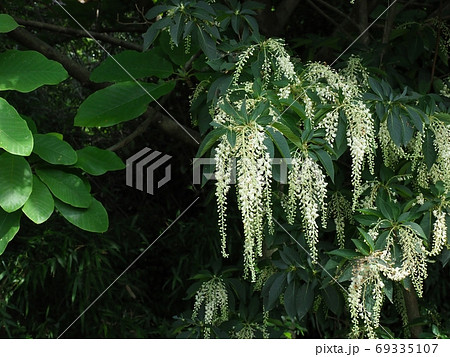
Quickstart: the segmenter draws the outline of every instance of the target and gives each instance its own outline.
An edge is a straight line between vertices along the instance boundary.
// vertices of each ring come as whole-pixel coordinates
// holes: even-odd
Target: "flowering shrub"
[[[266,314],[284,305],[284,315],[292,321],[300,321],[311,307],[315,295],[317,308],[325,292],[327,308],[338,314],[341,308],[332,301],[333,296],[343,293],[348,302],[352,325],[350,336],[375,338],[380,332],[380,318],[386,295],[392,303],[394,283],[421,298],[429,257],[439,255],[448,244],[447,236],[450,178],[450,117],[445,101],[436,95],[420,95],[406,87],[402,93],[395,92],[386,81],[371,76],[358,57],[350,57],[346,67],[338,71],[325,64],[314,62],[303,64],[289,57],[282,40],[268,39],[249,46],[238,55],[235,70],[223,93],[210,103],[213,130],[206,136],[199,150],[200,156],[210,151],[216,162],[216,193],[223,258],[227,258],[227,200],[236,170],[236,196],[243,226],[243,277],[259,284],[259,274],[265,274],[265,282],[261,292]],[[284,160],[288,169],[287,186],[271,162],[276,158]],[[321,278],[300,272],[307,264],[313,272],[324,270]],[[274,219],[273,205],[284,207],[285,214]],[[281,229],[288,233],[292,240],[276,241]],[[308,251],[301,258],[298,249]]]

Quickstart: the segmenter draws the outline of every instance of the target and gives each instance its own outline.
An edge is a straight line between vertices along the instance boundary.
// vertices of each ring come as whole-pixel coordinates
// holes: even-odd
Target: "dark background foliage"
[[[111,222],[109,232],[100,235],[79,231],[57,216],[39,227],[29,222],[22,225],[20,232],[0,258],[0,337],[54,338],[60,335],[85,309],[90,309],[63,334],[68,338],[94,338],[175,337],[182,329],[183,317],[189,317],[193,304],[192,277],[201,270],[218,271],[229,269],[230,279],[240,279],[241,252],[241,228],[237,213],[230,204],[231,257],[222,264],[213,184],[192,188],[191,163],[197,149],[196,144],[176,127],[164,125],[165,120],[153,120],[135,139],[117,148],[116,152],[124,160],[145,146],[172,155],[172,180],[152,197],[126,186],[124,171],[90,178],[95,195],[107,208]],[[12,48],[41,50],[47,56],[49,50],[37,45],[39,39],[78,66],[69,79],[57,86],[41,88],[26,95],[11,92],[1,93],[23,114],[33,117],[40,132],[61,132],[75,149],[90,145],[106,148],[115,145],[140,128],[146,117],[108,128],[85,130],[72,125],[78,105],[95,89],[95,85],[87,81],[79,67],[91,72],[107,55],[52,1],[0,1],[0,10],[13,16],[29,34],[1,35],[0,50]],[[432,0],[421,2],[401,0],[352,46],[340,60],[346,59],[351,53],[360,55],[367,66],[398,88],[408,85],[422,93],[436,92],[449,74],[447,58],[437,43],[447,34],[432,21],[437,18],[448,23],[450,7],[446,1]],[[304,61],[314,60],[330,63],[386,8],[386,1],[357,0],[354,6],[348,1],[262,0],[266,7],[258,12],[257,20],[263,35],[285,38],[289,48]],[[101,43],[112,55],[132,46],[140,48],[143,42],[142,35],[152,22],[142,16],[155,5],[150,1],[99,0],[83,1],[65,0],[65,8],[87,29],[107,36]],[[438,263],[430,267],[424,296],[420,303],[424,330],[432,336],[450,330],[448,298],[450,288],[449,269]],[[331,314],[320,308],[311,312],[300,322],[272,319],[271,336],[345,337],[348,331],[348,321],[340,309]],[[197,77],[178,75],[175,90],[163,99],[167,110],[185,126],[193,128],[189,114],[189,98],[198,81]],[[91,303],[157,238],[197,196],[199,202],[163,235],[147,252],[90,307]],[[401,331],[401,320],[392,305],[383,311],[382,320]],[[246,297],[236,309],[251,309],[252,292],[246,282],[242,282]],[[123,41],[122,46],[110,39]],[[74,29],[66,33],[60,29]]]

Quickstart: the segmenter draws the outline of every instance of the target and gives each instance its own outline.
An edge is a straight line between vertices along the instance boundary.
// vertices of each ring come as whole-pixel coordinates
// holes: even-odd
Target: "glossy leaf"
[[[94,147],[86,147],[82,149],[77,151],[78,160],[75,165],[75,166],[80,168],[86,172],[94,176],[101,175],[109,171],[121,170],[125,168],[125,166],[121,159],[112,151],[104,150]]]
[[[54,135],[50,134],[34,134],[34,145],[33,152],[39,156],[42,159],[52,164],[59,165],[70,165],[74,164],[77,160],[77,155],[74,149],[66,142],[58,138]]]
[[[0,14],[0,33],[6,33],[12,31],[18,27],[19,26],[15,20],[9,15],[5,14]]]
[[[92,201],[89,207],[84,209],[82,208],[77,208],[64,203],[59,200],[55,200],[55,205],[58,210],[65,219],[77,227],[89,232],[102,233],[108,230],[109,222],[106,210],[100,202],[92,198]]]
[[[36,173],[43,183],[45,183],[52,193],[56,197],[62,201],[75,207],[86,208],[90,206],[92,198],[82,179],[75,175],[67,172],[55,169],[37,169]]]
[[[98,66],[92,73],[90,79],[95,82],[118,82],[131,81],[141,78],[155,76],[162,79],[168,77],[173,74],[173,68],[170,62],[157,55],[155,51],[139,52],[130,50],[126,50],[112,57],[109,57]]]
[[[17,211],[12,213],[8,213],[4,211],[4,210],[0,208],[0,256],[4,252],[8,243],[12,240],[19,230],[20,226],[21,211]]]
[[[0,54],[0,90],[15,90],[26,93],[32,91],[41,86],[46,85],[57,84],[66,79],[69,75],[60,63],[48,59],[40,53],[33,51],[28,51],[8,50]]]
[[[6,153],[0,154],[0,206],[7,212],[12,212],[17,210],[23,206],[29,197],[32,191],[32,173],[29,163],[22,157]]]
[[[0,147],[12,154],[23,156],[27,156],[31,154],[33,147],[33,137],[31,132],[28,128],[26,121],[22,119],[15,109],[4,99],[0,97]]]
[[[170,92],[174,88],[175,82],[165,82],[157,84],[151,83],[142,83],[139,85],[134,82],[121,82],[96,92],[89,96],[80,106],[74,120],[75,126],[96,127],[105,127],[110,126],[136,118],[145,112],[149,103]]]
[[[40,180],[36,175],[33,175],[33,181],[32,192],[22,209],[26,216],[36,224],[40,224],[46,221],[50,217],[54,210],[54,201],[52,195],[48,189]]]

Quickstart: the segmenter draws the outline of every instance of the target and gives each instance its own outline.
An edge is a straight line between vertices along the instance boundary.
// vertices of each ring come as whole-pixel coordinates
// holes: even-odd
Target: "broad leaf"
[[[26,93],[32,91],[37,88],[44,85],[58,84],[67,78],[68,74],[61,64],[55,61],[48,59],[40,53],[33,51],[28,51],[8,50],[0,54],[0,90],[15,90]]]
[[[31,194],[22,209],[26,216],[36,224],[40,224],[46,221],[50,217],[54,210],[54,201],[52,196],[50,192],[47,187],[43,184],[37,176],[33,175],[33,189]]]
[[[6,33],[12,31],[18,27],[19,26],[15,20],[9,15],[5,14],[0,14],[0,33]]]
[[[55,205],[58,210],[65,219],[77,227],[89,232],[102,233],[107,231],[109,223],[107,212],[101,203],[93,198],[90,206],[85,209],[73,207],[64,203],[59,200],[55,200]]]
[[[149,103],[154,100],[170,92],[174,88],[175,82],[165,82],[157,84],[151,83],[140,83],[140,85],[134,82],[122,82],[98,91],[89,96],[80,106],[74,121],[75,126],[96,127],[105,127],[110,126],[136,118],[145,112]]]
[[[218,56],[217,54],[216,43],[210,36],[208,33],[203,30],[198,26],[195,29],[194,34],[195,38],[197,41],[204,54],[209,58],[207,59],[213,60],[217,58]]]
[[[62,201],[75,207],[85,208],[89,207],[92,201],[92,198],[87,188],[82,179],[75,175],[56,169],[37,169],[36,173],[39,177],[47,186],[53,194],[56,197]]]
[[[157,55],[154,51],[140,52],[129,50],[120,53],[112,57],[109,57],[96,68],[91,74],[90,79],[95,82],[117,82],[132,81],[136,79],[153,76],[160,78],[166,78],[173,74],[173,68],[170,62]]]
[[[29,197],[32,191],[32,173],[29,163],[22,157],[7,153],[3,153],[0,157],[0,206],[7,212],[12,212],[17,210],[23,206]]]
[[[0,97],[0,147],[12,154],[27,156],[31,154],[33,147],[33,136],[26,123],[12,106],[4,99]]]
[[[59,165],[71,165],[77,162],[77,154],[70,145],[66,142],[58,138],[54,135],[50,134],[34,134],[34,145],[33,152],[39,156],[42,159],[52,164]]]
[[[228,130],[226,128],[222,127],[221,128],[215,129],[208,133],[205,137],[201,143],[196,155],[197,159],[198,158],[204,155],[210,147],[214,145],[222,136],[226,134]]]
[[[121,159],[112,151],[104,150],[94,147],[86,147],[82,149],[77,151],[78,159],[75,166],[80,168],[86,172],[94,176],[101,175],[109,171],[121,170],[125,168],[125,166]]]
[[[21,211],[17,211],[12,213],[8,213],[0,208],[0,255],[3,254],[8,243],[12,240],[19,230],[20,224]]]

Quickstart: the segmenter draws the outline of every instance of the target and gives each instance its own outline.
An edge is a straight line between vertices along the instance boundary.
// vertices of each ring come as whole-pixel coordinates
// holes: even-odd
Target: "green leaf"
[[[64,203],[59,200],[55,200],[55,205],[58,210],[65,219],[77,227],[89,232],[102,233],[108,230],[109,222],[106,210],[100,202],[92,198],[92,201],[89,207],[85,209],[73,207]]]
[[[275,122],[270,125],[279,131],[290,141],[295,145],[298,147],[302,148],[303,146],[301,141],[297,135],[287,126],[282,123],[278,122]]]
[[[98,66],[91,74],[90,79],[95,82],[123,82],[146,77],[155,76],[162,79],[166,78],[173,74],[173,68],[171,63],[165,59],[157,55],[155,51],[139,52],[130,50],[126,50],[116,55],[109,57]]]
[[[145,15],[145,17],[148,19],[152,19],[170,9],[174,9],[175,8],[174,6],[162,5],[154,5]]]
[[[75,175],[56,169],[37,169],[36,173],[41,180],[46,184],[55,197],[59,198],[62,201],[75,207],[86,208],[90,206],[92,198],[82,179]]]
[[[338,316],[342,313],[344,305],[344,300],[341,293],[332,285],[329,285],[323,289],[323,295],[325,302],[331,311]]]
[[[6,33],[12,31],[18,27],[19,26],[15,20],[9,15],[5,14],[0,14],[0,33]]]
[[[172,40],[176,47],[177,46],[178,46],[183,32],[183,28],[182,23],[184,26],[184,21],[182,21],[182,13],[178,13],[175,17],[174,20],[175,20],[174,24],[170,27],[170,35]]]
[[[366,256],[370,254],[369,250],[367,248],[369,247],[364,243],[362,242],[357,239],[352,239],[352,241],[356,247],[358,251],[362,254]]]
[[[353,218],[354,219],[359,223],[365,226],[370,226],[378,221],[378,218],[374,216],[360,215],[354,215]]]
[[[353,251],[355,250],[345,249],[338,249],[331,251],[327,254],[339,256],[349,260],[356,257],[360,257],[361,255],[360,253]]]
[[[77,154],[70,145],[66,142],[59,139],[55,136],[51,134],[34,134],[34,140],[35,144],[34,145],[33,152],[39,156],[42,159],[52,164],[59,165],[70,165],[74,164],[77,160]]]
[[[0,54],[0,90],[15,90],[26,93],[32,91],[40,86],[47,85],[57,84],[66,79],[68,74],[62,65],[56,61],[50,60],[38,52],[31,51],[8,50]]]
[[[375,248],[375,245],[373,240],[371,236],[363,229],[359,227],[357,227],[358,230],[364,239],[366,244],[370,247],[370,251],[373,252]]]
[[[15,109],[4,99],[0,97],[0,147],[12,154],[23,156],[27,156],[31,154],[33,147],[33,137],[31,132],[28,128],[26,121],[22,119]]]
[[[402,121],[398,115],[391,111],[388,115],[387,120],[387,125],[390,136],[394,143],[399,147],[402,145],[403,141],[403,125]]]
[[[28,218],[36,224],[40,224],[46,221],[50,217],[54,210],[54,201],[52,196],[50,192],[46,186],[41,182],[37,176],[33,175],[32,193],[22,208],[22,210]]]
[[[370,88],[372,89],[374,93],[376,93],[380,100],[384,99],[383,90],[379,82],[373,78],[371,77],[370,76],[368,80]]]
[[[0,155],[0,206],[7,212],[12,212],[17,210],[23,206],[29,197],[32,191],[32,172],[29,164],[23,157],[12,155],[8,153],[4,153]]]
[[[197,41],[200,47],[204,53],[208,58],[208,59],[213,60],[217,58],[218,56],[217,54],[216,43],[210,36],[207,32],[203,31],[198,25],[195,27],[194,36],[195,40]]]
[[[388,298],[391,303],[394,303],[393,296],[393,284],[392,280],[387,279],[383,279],[384,283],[383,291]]]
[[[425,133],[425,138],[423,143],[422,148],[424,155],[425,162],[429,170],[432,166],[435,162],[437,157],[437,153],[435,148],[434,145],[434,135],[432,131],[433,130],[428,129]]]
[[[287,313],[291,318],[295,318],[297,314],[297,308],[296,304],[297,298],[296,293],[297,295],[297,290],[295,282],[295,279],[288,284],[288,285],[285,291],[284,296],[284,305]]]
[[[269,292],[266,309],[268,311],[272,309],[279,298],[284,288],[286,281],[286,274],[282,273],[278,273],[271,286]]]
[[[89,96],[80,106],[74,120],[74,125],[78,126],[93,127],[105,127],[110,126],[136,118],[145,112],[149,103],[154,100],[170,92],[174,88],[175,82],[165,82],[157,84],[151,83],[142,83],[139,85],[134,82],[121,82],[96,92]]]
[[[424,231],[420,225],[414,222],[404,222],[403,225],[410,227],[417,235],[424,239],[427,239],[427,237]]]
[[[110,171],[120,170],[125,168],[125,166],[121,159],[117,156],[114,152],[93,147],[86,147],[82,149],[77,151],[78,160],[75,165],[77,167],[94,176],[102,175],[107,172]]]
[[[417,111],[412,107],[410,106],[406,106],[406,108],[412,123],[416,128],[418,131],[423,132],[423,123],[421,117]]]
[[[19,230],[20,226],[21,211],[17,211],[12,213],[8,213],[4,211],[4,210],[0,208],[0,256],[4,252],[8,243],[12,240]]]
[[[205,154],[211,146],[213,146],[215,142],[219,140],[222,136],[226,134],[228,130],[228,129],[223,127],[221,128],[215,129],[208,133],[203,140],[197,152],[196,157],[199,158]]]
[[[162,29],[168,26],[172,23],[172,21],[170,17],[165,17],[155,22],[151,25],[143,36],[144,41],[143,45],[143,49],[146,50],[149,48],[156,38]]]
[[[270,127],[266,127],[266,132],[269,136],[283,157],[288,159],[291,157],[290,152],[289,146],[285,138],[278,130],[274,130],[274,129]]]
[[[330,155],[324,150],[314,150],[318,158],[322,164],[333,183],[334,183],[334,167],[333,162]]]
[[[311,283],[307,283],[302,285],[298,291],[297,294],[297,300],[298,298],[297,307],[297,314],[299,319],[301,320],[307,313],[311,307],[313,303],[314,297],[314,288],[316,284],[316,280]]]

